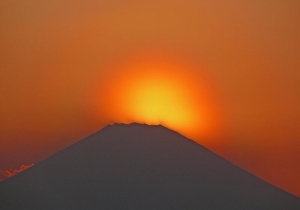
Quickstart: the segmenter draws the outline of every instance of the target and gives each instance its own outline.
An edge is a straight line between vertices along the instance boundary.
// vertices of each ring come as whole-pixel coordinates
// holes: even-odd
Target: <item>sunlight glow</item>
[[[124,63],[121,62],[103,82],[101,88],[101,96],[97,103],[100,107],[101,116],[110,119],[111,123],[128,123],[135,122],[155,125],[160,124],[177,131],[188,137],[195,139],[204,138],[209,138],[219,133],[218,122],[220,118],[217,111],[217,103],[211,99],[211,91],[201,75],[190,66],[179,62],[160,57],[150,57],[152,56],[128,61]]]

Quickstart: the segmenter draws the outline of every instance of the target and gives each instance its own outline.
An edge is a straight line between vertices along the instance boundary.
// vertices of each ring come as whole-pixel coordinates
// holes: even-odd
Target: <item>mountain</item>
[[[141,210],[187,210],[191,209],[254,210],[268,209],[273,210],[300,210],[300,199],[267,183],[232,164],[198,144],[177,133],[162,126],[153,126],[137,124],[124,125],[120,124],[111,125],[63,150],[23,172],[5,181],[0,184],[0,209],[7,210],[14,210],[41,209],[45,210],[90,209],[116,210],[120,209]]]

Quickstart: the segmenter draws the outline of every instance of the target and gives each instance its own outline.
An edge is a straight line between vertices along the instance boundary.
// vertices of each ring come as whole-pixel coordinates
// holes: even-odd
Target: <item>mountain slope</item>
[[[176,209],[180,210],[187,209],[265,209],[300,210],[300,199],[285,192],[263,181],[228,162],[203,147],[173,131],[167,129],[161,126],[152,126],[136,124],[124,125],[117,124],[112,126],[108,126],[96,133],[65,149],[27,170],[0,184],[0,209],[119,209],[144,210],[148,209],[159,210]]]

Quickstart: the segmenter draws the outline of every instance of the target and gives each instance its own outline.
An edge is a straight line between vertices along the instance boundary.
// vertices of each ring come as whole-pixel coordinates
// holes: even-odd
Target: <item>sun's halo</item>
[[[101,108],[101,117],[106,117],[110,122],[125,123],[137,122],[152,125],[160,124],[177,131],[190,138],[208,138],[219,132],[218,122],[220,117],[217,113],[216,107],[216,103],[212,101],[211,92],[205,82],[200,80],[199,77],[191,67],[169,59],[155,58],[152,57],[135,60],[118,65],[110,76],[106,78],[101,87],[101,95],[100,99],[97,103]]]

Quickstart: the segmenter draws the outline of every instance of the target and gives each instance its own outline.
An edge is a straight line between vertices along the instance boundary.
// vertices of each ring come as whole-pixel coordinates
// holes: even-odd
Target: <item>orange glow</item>
[[[179,59],[171,59],[160,54],[153,55],[147,55],[132,59],[126,59],[126,62],[119,62],[107,77],[103,78],[100,88],[101,91],[99,99],[97,109],[101,111],[101,117],[108,118],[113,122],[118,122],[125,123],[136,122],[148,124],[161,124],[172,129],[177,131],[190,138],[197,139],[204,139],[213,138],[221,134],[221,116],[217,106],[218,103],[213,99],[213,95],[207,78],[202,75],[190,64]]]
[[[18,173],[19,173],[33,166],[34,164],[27,165],[21,164],[23,165],[19,167],[21,168],[16,169],[0,170],[0,181],[2,181],[15,175]]]

